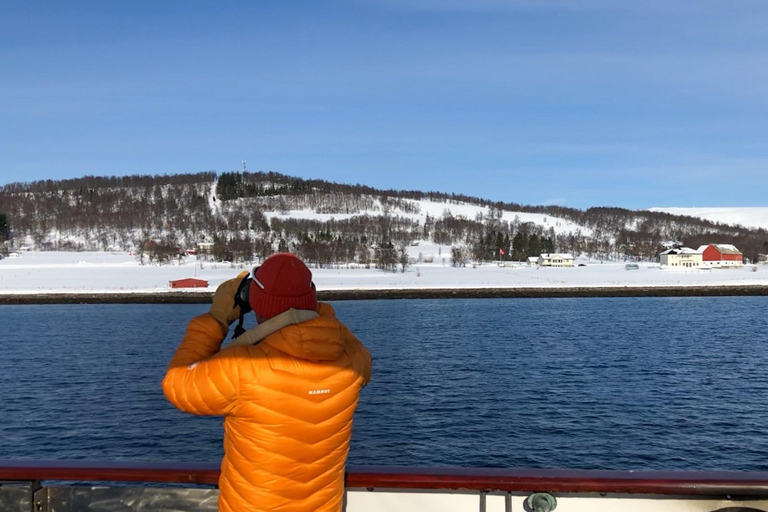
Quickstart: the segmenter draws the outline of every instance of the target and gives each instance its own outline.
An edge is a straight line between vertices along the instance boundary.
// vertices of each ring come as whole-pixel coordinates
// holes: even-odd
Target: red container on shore
[[[195,278],[186,278],[177,280],[169,281],[169,286],[172,288],[204,288],[208,287],[208,281]]]

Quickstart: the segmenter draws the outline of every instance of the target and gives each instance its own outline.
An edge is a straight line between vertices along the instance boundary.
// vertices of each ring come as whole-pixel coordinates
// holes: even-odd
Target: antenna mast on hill
[[[243,171],[245,174],[246,170],[246,160],[242,160],[243,167]]]

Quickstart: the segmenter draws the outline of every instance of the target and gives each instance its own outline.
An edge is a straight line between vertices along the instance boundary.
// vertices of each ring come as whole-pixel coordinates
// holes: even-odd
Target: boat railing
[[[768,512],[768,472],[710,472],[566,470],[472,468],[444,468],[397,466],[349,466],[346,476],[345,510],[349,512],[418,511],[544,512],[559,511],[640,511]],[[0,460],[0,511],[28,512],[135,511],[163,510],[184,511],[216,510],[219,464],[180,463],[170,464],[136,462]]]

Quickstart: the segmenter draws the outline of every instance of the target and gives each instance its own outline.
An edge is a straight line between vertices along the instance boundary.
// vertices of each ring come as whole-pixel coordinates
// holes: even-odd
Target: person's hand
[[[209,312],[211,316],[219,322],[226,333],[228,326],[240,317],[240,307],[235,304],[235,296],[241,282],[248,276],[248,272],[242,272],[235,278],[225,281],[219,285],[214,295],[211,308]]]

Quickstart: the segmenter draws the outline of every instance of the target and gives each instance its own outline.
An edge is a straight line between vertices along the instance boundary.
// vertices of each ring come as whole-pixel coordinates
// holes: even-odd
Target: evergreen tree
[[[518,261],[525,261],[528,256],[528,236],[526,232],[522,231],[518,231],[514,237],[512,243],[515,258],[514,259]]]
[[[529,237],[528,242],[528,254],[531,256],[539,256],[542,252],[542,247],[538,236],[534,233]]]
[[[226,201],[227,200],[236,198],[240,196],[238,188],[242,182],[242,175],[239,173],[222,173],[217,181],[216,193],[220,200]]]
[[[553,253],[556,251],[554,243],[551,237],[543,237],[541,242],[542,248],[542,252],[547,253]]]
[[[6,214],[0,212],[0,242],[7,240],[9,237],[9,227],[8,227]]]

